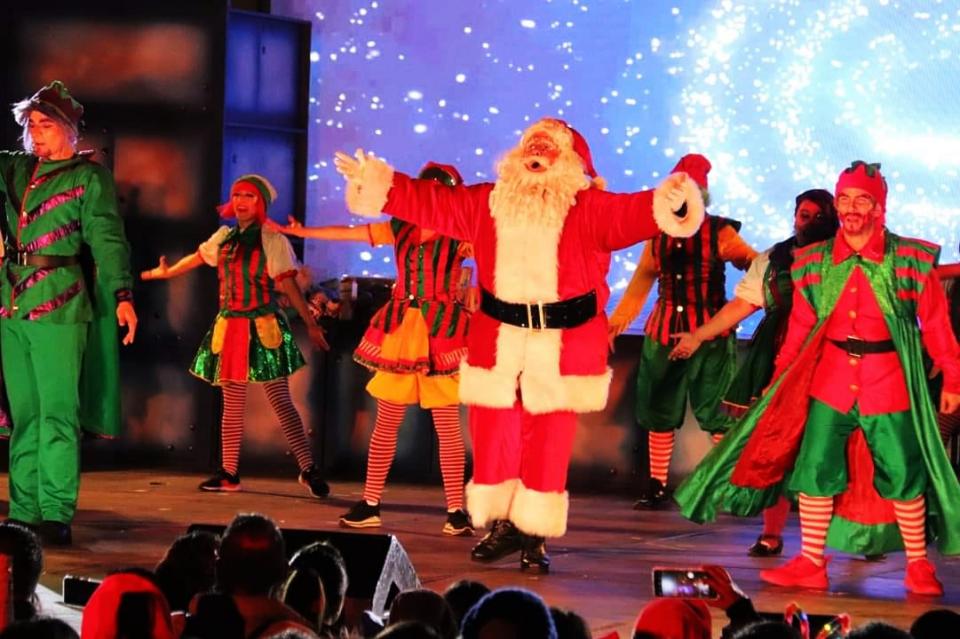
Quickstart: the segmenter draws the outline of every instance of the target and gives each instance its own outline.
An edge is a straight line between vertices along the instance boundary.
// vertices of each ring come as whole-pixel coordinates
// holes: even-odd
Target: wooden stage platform
[[[752,597],[758,610],[777,611],[793,600],[813,614],[851,613],[855,623],[877,618],[904,627],[925,610],[940,607],[960,608],[960,559],[934,558],[947,593],[940,599],[906,596],[902,586],[904,559],[900,553],[874,564],[852,556],[836,556],[831,564],[831,592],[792,591],[761,584],[757,574],[759,569],[777,564],[775,560],[748,558],[745,551],[758,533],[758,522],[726,518],[707,528],[684,521],[676,511],[637,512],[626,498],[595,495],[572,495],[569,531],[565,538],[549,545],[554,569],[549,576],[528,576],[519,572],[517,558],[486,566],[469,561],[469,550],[478,538],[450,538],[440,533],[444,520],[441,488],[389,484],[384,500],[384,528],[370,532],[392,533],[400,539],[425,587],[440,590],[459,578],[477,579],[492,587],[518,585],[539,592],[549,604],[576,610],[587,619],[595,636],[615,629],[627,638],[639,608],[652,597],[650,571],[654,565],[687,566],[708,562],[727,566],[737,583]],[[361,487],[357,483],[334,484],[331,499],[310,499],[294,479],[244,477],[244,493],[210,494],[195,490],[202,477],[145,471],[85,472],[72,549],[48,549],[43,584],[58,591],[64,574],[100,577],[110,569],[128,566],[153,567],[171,541],[192,522],[227,523],[237,511],[260,511],[273,517],[282,527],[336,530],[338,516],[359,498]],[[788,527],[787,556],[800,548],[796,515]],[[714,612],[715,628],[725,623],[722,613]],[[7,498],[4,480],[0,498]]]

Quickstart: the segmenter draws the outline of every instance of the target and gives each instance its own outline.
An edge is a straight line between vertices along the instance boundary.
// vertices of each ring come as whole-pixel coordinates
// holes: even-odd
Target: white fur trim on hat
[[[668,197],[664,182],[655,189],[653,199],[653,217],[660,230],[673,237],[690,237],[695,234],[700,227],[705,217],[705,209],[700,188],[693,179],[684,174],[683,191],[686,214],[683,218],[677,217]]]

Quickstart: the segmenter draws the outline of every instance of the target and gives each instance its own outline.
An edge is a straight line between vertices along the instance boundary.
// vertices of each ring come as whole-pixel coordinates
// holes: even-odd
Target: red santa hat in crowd
[[[708,175],[713,166],[706,157],[700,154],[692,153],[685,155],[680,159],[670,173],[684,172],[700,187],[705,205],[709,203],[709,194]]]
[[[838,197],[843,190],[849,188],[856,188],[864,190],[872,196],[882,211],[886,212],[886,201],[888,189],[886,181],[880,171],[881,163],[867,163],[861,160],[853,161],[850,166],[840,173],[835,189],[835,196]]]

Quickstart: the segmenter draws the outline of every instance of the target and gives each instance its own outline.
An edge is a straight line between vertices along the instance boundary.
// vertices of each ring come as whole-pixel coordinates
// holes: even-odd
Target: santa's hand
[[[353,157],[339,151],[336,152],[334,158],[334,164],[337,171],[348,181],[359,179],[362,173],[364,161],[366,157],[362,149],[357,149]]]
[[[952,393],[945,391],[941,392],[940,408],[940,412],[946,414],[954,414],[960,407],[960,394]]]
[[[689,179],[686,173],[677,173],[669,175],[658,188],[661,189],[665,200],[673,212],[679,211],[685,203],[686,193],[684,187],[686,180]]]

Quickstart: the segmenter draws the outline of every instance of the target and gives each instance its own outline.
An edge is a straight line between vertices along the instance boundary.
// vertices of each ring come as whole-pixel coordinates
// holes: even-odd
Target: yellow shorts
[[[459,375],[445,376],[428,376],[422,373],[394,373],[377,371],[365,389],[375,398],[403,405],[417,404],[426,409],[459,404],[458,388]]]

